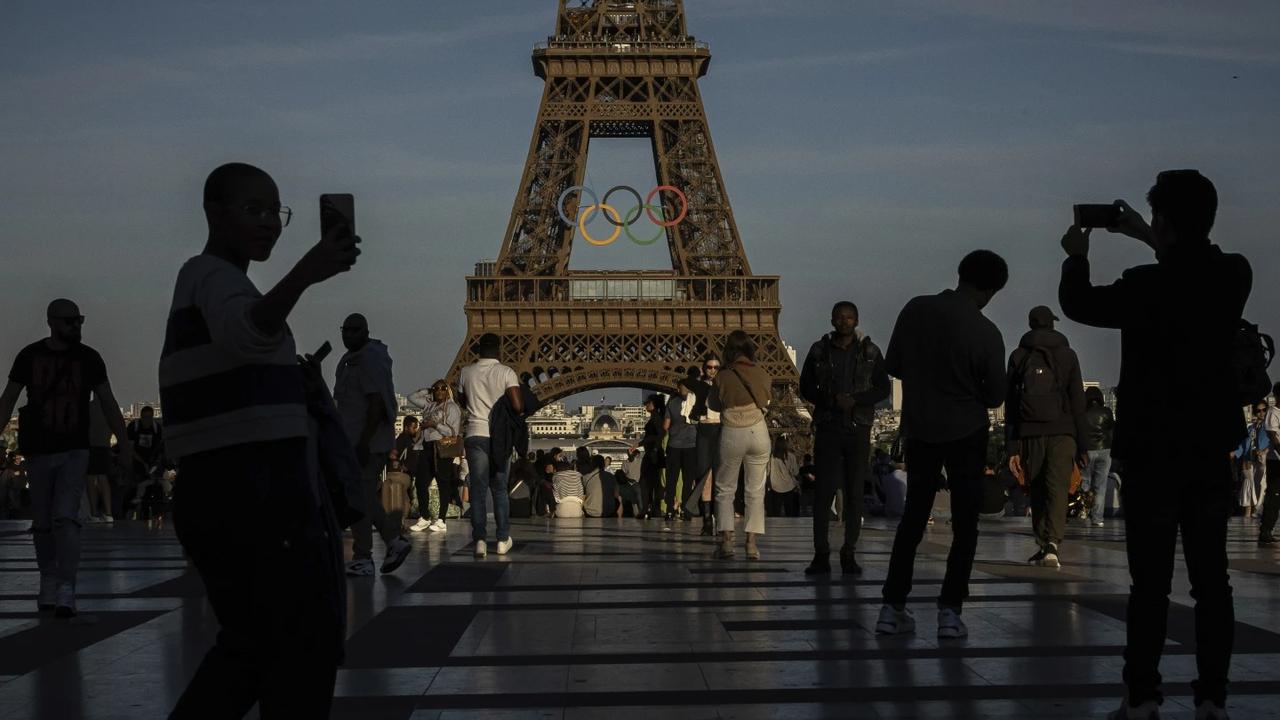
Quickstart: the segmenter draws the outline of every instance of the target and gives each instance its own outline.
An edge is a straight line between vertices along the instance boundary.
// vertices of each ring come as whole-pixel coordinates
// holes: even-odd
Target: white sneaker
[[[403,536],[399,536],[391,542],[388,548],[382,564],[380,570],[383,574],[394,572],[404,561],[412,549],[412,544]]]
[[[1060,568],[1061,564],[1057,552],[1056,546],[1050,545],[1045,551],[1044,555],[1039,564],[1043,567],[1054,568]]]
[[[446,522],[442,519],[438,519],[427,528],[432,532],[447,532],[447,526]]]
[[[888,635],[915,632],[915,621],[911,611],[905,608],[901,611],[897,610],[890,604],[884,604],[880,612],[875,629],[877,635]]]
[[[364,577],[373,576],[375,568],[372,559],[368,558],[354,560],[347,565],[346,572],[347,576],[360,577]]]
[[[1121,705],[1117,710],[1113,711],[1107,716],[1107,720],[1160,720],[1159,705],[1153,701],[1148,701],[1136,707],[1129,706],[1127,700],[1122,700]]]
[[[968,636],[967,628],[961,619],[960,614],[950,607],[943,607],[938,610],[938,637],[941,639],[955,639],[964,638]]]
[[[421,518],[408,529],[413,532],[422,532],[432,528],[433,524],[426,517]]]
[[[1229,717],[1224,708],[1219,707],[1210,700],[1204,700],[1197,706],[1196,711],[1195,720],[1229,720]]]
[[[505,540],[499,540],[497,547],[497,553],[500,555],[505,555],[511,550],[514,544],[513,538],[509,537]]]
[[[477,558],[483,558],[487,556],[487,548],[486,541],[482,539],[475,541],[474,556]]]
[[[113,524],[114,520],[113,515],[108,514],[103,517],[103,522],[107,524]]]

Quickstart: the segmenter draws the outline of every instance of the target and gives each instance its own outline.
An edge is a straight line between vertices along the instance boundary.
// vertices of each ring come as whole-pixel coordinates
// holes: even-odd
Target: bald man
[[[405,561],[412,544],[402,535],[400,526],[386,514],[378,491],[390,453],[394,446],[394,424],[398,409],[394,392],[390,356],[385,343],[371,338],[367,319],[359,313],[347,316],[341,327],[342,341],[347,350],[337,365],[334,397],[347,435],[354,445],[361,466],[366,515],[352,527],[352,559],[347,568],[347,575],[365,577],[374,575],[372,532],[375,526],[387,548],[380,570],[383,574],[393,572]]]
[[[41,580],[37,602],[40,612],[52,611],[57,619],[76,616],[75,586],[80,554],[80,529],[79,510],[88,468],[92,393],[120,445],[120,459],[133,455],[121,413],[109,385],[104,362],[98,352],[80,341],[85,318],[76,304],[68,299],[56,299],[46,308],[50,336],[24,347],[16,356],[0,401],[0,418],[9,419],[20,394],[25,388],[28,401],[19,413],[19,451],[26,459],[31,497],[32,533]]]

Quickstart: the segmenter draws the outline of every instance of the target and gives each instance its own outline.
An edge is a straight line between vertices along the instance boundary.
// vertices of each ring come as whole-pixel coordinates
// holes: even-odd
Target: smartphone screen
[[[321,194],[320,199],[321,231],[323,236],[327,236],[333,227],[345,224],[347,228],[346,235],[352,235],[356,234],[354,212],[354,198],[352,194]]]
[[[1113,204],[1079,204],[1074,206],[1075,226],[1083,228],[1104,228],[1113,227],[1118,223],[1121,209]]]
[[[326,340],[311,357],[317,362],[321,362],[329,355],[332,350],[330,342]]]

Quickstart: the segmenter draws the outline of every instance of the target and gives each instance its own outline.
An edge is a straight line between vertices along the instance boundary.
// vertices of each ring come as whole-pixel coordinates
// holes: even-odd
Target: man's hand
[[[1115,206],[1120,210],[1116,225],[1106,229],[1110,232],[1121,234],[1134,238],[1154,248],[1154,241],[1152,229],[1137,211],[1122,200],[1115,200]]]
[[[1085,470],[1090,466],[1088,451],[1083,451],[1079,453],[1076,461],[1078,466],[1081,470]]]
[[[348,234],[345,224],[331,228],[327,234],[300,259],[293,269],[293,273],[300,280],[308,285],[317,284],[352,268],[361,252],[357,246],[361,239],[357,236]]]
[[[1008,466],[1010,470],[1015,476],[1020,477],[1023,475],[1023,470],[1019,454],[1013,454],[1008,457]]]
[[[1087,257],[1089,249],[1089,237],[1090,229],[1079,227],[1074,225],[1068,228],[1061,241],[1062,247],[1068,256],[1075,257]]]

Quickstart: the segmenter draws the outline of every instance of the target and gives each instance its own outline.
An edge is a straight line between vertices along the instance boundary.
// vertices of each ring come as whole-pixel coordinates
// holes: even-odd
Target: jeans
[[[744,528],[747,533],[761,534],[765,533],[765,511],[764,506],[765,484],[771,444],[767,425],[762,421],[749,427],[743,428],[724,426],[721,431],[720,464],[715,474],[716,529],[720,531],[731,531],[734,527],[734,501],[740,469],[745,465],[744,491]]]
[[[387,455],[378,454],[369,456],[361,468],[361,485],[367,511],[364,517],[352,526],[352,560],[371,559],[373,547],[372,533],[375,526],[384,543],[388,545],[401,534],[400,525],[388,516],[382,504],[379,489],[387,462]]]
[[[1193,684],[1195,703],[1208,699],[1224,706],[1235,623],[1232,590],[1229,583],[1226,543],[1228,522],[1234,510],[1230,461],[1225,452],[1180,448],[1157,456],[1126,459],[1122,493],[1126,523],[1126,546],[1132,583],[1128,604],[1124,678],[1132,705],[1161,698],[1159,664],[1166,638],[1168,606],[1179,530],[1195,607],[1196,661],[1199,677]]]
[[[1040,547],[1045,548],[1051,544],[1057,546],[1061,544],[1064,536],[1072,469],[1077,454],[1075,437],[1065,435],[1024,437],[1019,443],[1021,450],[1021,458],[1031,502],[1033,533]]]
[[[799,517],[800,492],[797,488],[790,491],[781,493],[769,490],[766,499],[770,516],[778,516]]]
[[[492,494],[493,510],[497,528],[497,538],[499,542],[509,539],[510,524],[507,473],[509,458],[498,459],[490,457],[490,438],[486,436],[471,436],[465,438],[464,449],[469,468],[469,479],[472,531],[474,541],[485,540],[489,495]],[[491,462],[496,467],[490,477]]]
[[[912,438],[905,444],[908,478],[905,510],[895,535],[888,574],[882,593],[885,603],[902,606],[910,595],[916,551],[926,529],[936,494],[942,483],[942,468],[947,470],[947,486],[951,494],[952,525],[953,539],[948,556],[946,572],[938,601],[939,606],[960,609],[969,592],[969,583],[978,537],[978,519],[982,500],[988,429],[985,427],[967,437],[942,443],[932,443]]]
[[[662,489],[661,478],[663,467],[655,461],[651,461],[652,456],[658,451],[646,451],[641,466],[640,489],[642,509],[642,514],[656,515],[661,512]]]
[[[1095,494],[1093,506],[1090,510],[1090,518],[1096,522],[1104,519],[1107,506],[1108,479],[1111,465],[1111,449],[1088,450],[1087,484],[1087,489],[1091,489]]]
[[[337,667],[342,658],[345,629],[345,583],[341,563],[341,536],[325,493],[314,492],[307,468],[305,439],[241,444],[184,457],[174,492],[174,523],[178,538],[201,578],[220,628],[215,642],[172,712],[171,718],[243,717],[257,701],[263,718],[328,717]]]
[[[33,542],[41,578],[55,578],[59,584],[74,588],[81,552],[81,526],[79,509],[84,492],[89,453],[88,449],[28,456],[27,471],[31,505]]]
[[[853,552],[859,540],[864,509],[864,492],[870,469],[870,425],[846,431],[838,428],[819,428],[815,440],[815,460],[817,471],[815,506],[819,508],[829,508],[837,490],[843,490],[844,506],[840,515],[844,525],[844,536],[842,554]],[[814,512],[813,533],[815,553],[821,555],[829,554],[829,512]]]
[[[461,506],[458,491],[457,466],[449,458],[438,458],[436,441],[425,443],[418,460],[417,474],[415,478],[420,514],[421,518],[429,518],[429,489],[431,481],[435,480],[438,490],[439,503],[438,518],[442,520],[446,518],[451,503]]]
[[[665,482],[665,499],[668,512],[680,512],[685,501],[696,485],[697,473],[697,447],[679,448],[668,447]],[[679,504],[677,504],[677,480],[683,476],[683,486]]]
[[[1263,506],[1260,533],[1260,538],[1272,535],[1280,513],[1280,461],[1269,456],[1266,461],[1266,476],[1267,480],[1265,494],[1263,498]]]

